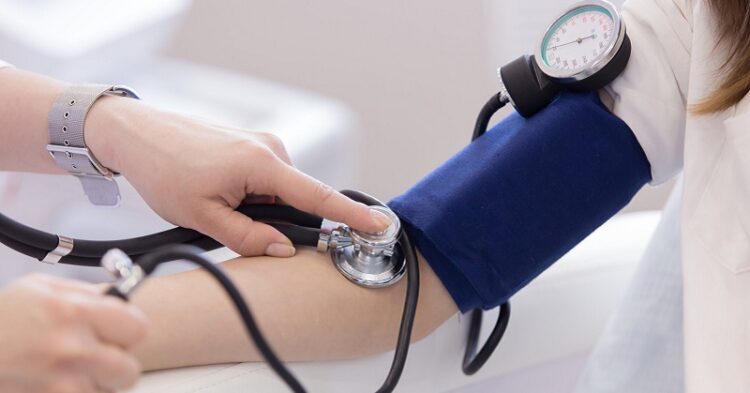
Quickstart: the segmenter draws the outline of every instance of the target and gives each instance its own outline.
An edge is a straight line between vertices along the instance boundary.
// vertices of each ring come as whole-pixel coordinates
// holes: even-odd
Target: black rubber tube
[[[298,210],[292,206],[272,204],[257,204],[253,205],[242,205],[237,210],[247,216],[259,221],[278,221],[292,224],[303,227],[320,228],[323,220],[321,217]]]
[[[485,103],[477,117],[472,135],[472,141],[477,139],[486,132],[489,122],[494,114],[506,104],[501,99],[500,94],[495,94]]]
[[[419,290],[419,267],[415,248],[406,232],[401,230],[397,251],[394,256],[402,253],[405,259],[407,286],[404,307],[396,346],[390,370],[384,382],[376,393],[389,393],[394,391],[403,372],[408,355],[418,302]],[[360,192],[351,190],[344,190],[340,192],[353,200],[369,205],[387,206],[375,198]]]
[[[57,247],[58,237],[55,235],[32,228],[13,220],[5,215],[0,214],[0,233],[6,237],[25,244],[34,248],[45,250],[51,250]]]
[[[161,247],[166,244],[174,244],[187,243],[200,237],[205,236],[198,232],[190,229],[178,227],[161,232],[139,237],[119,240],[109,240],[105,241],[78,239],[74,239],[74,248],[70,255],[84,257],[101,257],[109,250],[113,248],[117,248],[129,255],[146,253]]]
[[[320,229],[314,228],[303,227],[295,225],[270,223],[272,224],[268,224],[274,227],[291,240],[293,244],[312,247],[316,247],[320,236]]]
[[[0,232],[0,242],[17,252],[21,253],[39,260],[41,260],[47,255],[47,251],[40,249],[34,247],[23,242],[18,241],[5,235],[4,233]]]
[[[404,254],[406,261],[407,289],[400,327],[398,339],[390,370],[383,384],[377,391],[379,393],[389,393],[394,391],[403,372],[408,355],[415,318],[418,301],[419,291],[419,268],[415,250],[413,245],[405,231],[401,236],[401,250]]]
[[[221,243],[207,236],[202,236],[188,243],[183,243],[197,247],[198,247],[204,250],[209,251],[224,247]]]
[[[75,240],[76,247],[71,255],[86,257],[100,257],[108,250],[112,248],[119,248],[129,255],[136,255],[148,252],[165,244],[193,244],[207,250],[223,247],[220,243],[198,232],[182,228],[175,228],[170,230],[145,237],[114,241],[96,242],[84,240]],[[319,236],[319,229],[322,219],[306,214],[293,215],[290,211],[294,208],[284,207],[285,209],[273,209],[270,204],[252,209],[242,209],[251,214],[256,213],[252,218],[260,221],[269,220],[278,221],[295,220],[295,225],[276,223],[269,223],[292,241],[293,244],[316,247]],[[146,238],[147,245],[155,247],[139,247],[139,242]],[[298,226],[300,222],[304,224],[315,224],[318,226],[311,228]],[[283,212],[278,217],[274,216],[274,211]],[[302,212],[294,210],[298,213]]]
[[[220,266],[214,264],[200,255],[205,250],[189,245],[173,245],[142,256],[136,263],[148,274],[152,273],[161,263],[177,260],[187,260],[201,267],[213,276],[227,293],[241,317],[249,336],[267,363],[274,371],[289,387],[294,393],[304,393],[305,389],[296,378],[280,360],[264,337],[248,305],[235,285],[223,271]],[[118,295],[111,291],[107,293]]]
[[[316,247],[320,234],[320,230],[318,229],[280,223],[268,223],[270,225],[278,230],[288,238],[290,239],[293,244],[305,246]],[[199,247],[205,250],[212,250],[223,247],[223,245],[210,237],[204,236],[185,244],[188,244]]]
[[[482,323],[482,318],[483,314],[482,310],[476,309],[471,312],[469,332],[462,367],[464,374],[469,375],[475,374],[489,359],[501,340],[509,323],[510,311],[510,304],[507,302],[501,305],[497,321],[486,342],[477,354],[477,349]]]
[[[73,239],[74,246],[69,255],[61,259],[61,263],[94,266],[98,265],[98,261],[88,261],[89,258],[100,259],[109,249],[118,248],[130,256],[140,255],[158,248],[166,244],[188,244],[215,245],[205,249],[212,249],[220,246],[216,243],[210,240],[205,235],[190,229],[178,227],[161,232],[128,239],[100,241],[101,240]],[[41,260],[58,245],[58,236],[22,224],[0,213],[0,241],[17,251]],[[301,227],[308,227],[319,228],[323,218],[297,210],[290,206],[266,204],[263,205],[243,205],[237,210],[255,219],[263,221],[267,220],[288,222]],[[282,231],[287,231],[289,237],[296,236],[300,244],[316,246],[318,234],[305,230],[291,229],[284,227]]]

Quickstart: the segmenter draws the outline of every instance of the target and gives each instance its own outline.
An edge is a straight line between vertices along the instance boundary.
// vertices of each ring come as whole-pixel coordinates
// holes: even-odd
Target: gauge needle
[[[571,44],[575,43],[579,43],[580,44],[583,40],[596,37],[596,34],[591,34],[591,35],[575,39],[575,40],[562,44],[551,47],[550,48],[550,49],[554,49]]]

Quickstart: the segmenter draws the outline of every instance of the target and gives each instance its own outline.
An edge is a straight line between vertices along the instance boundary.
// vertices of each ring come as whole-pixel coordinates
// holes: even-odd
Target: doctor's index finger
[[[280,176],[276,177],[275,193],[286,202],[296,208],[335,221],[345,223],[355,229],[370,232],[379,232],[384,230],[392,223],[387,216],[347,197],[326,184],[308,175],[289,165],[283,165]]]

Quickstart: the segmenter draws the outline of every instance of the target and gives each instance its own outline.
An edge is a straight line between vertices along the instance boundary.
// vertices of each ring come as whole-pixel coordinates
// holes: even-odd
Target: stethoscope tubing
[[[104,253],[113,248],[119,248],[133,259],[158,249],[165,244],[191,244],[209,251],[223,246],[209,237],[191,229],[177,227],[165,231],[143,236],[118,240],[99,240],[73,239],[73,247],[69,254],[61,258],[58,263],[87,266],[98,266]],[[238,211],[256,220],[267,222],[289,238],[295,244],[315,247],[317,243],[323,218],[300,211],[290,206],[274,204],[242,205]],[[58,246],[59,239],[58,235],[46,232],[27,226],[0,213],[0,241],[12,249],[41,261]]]

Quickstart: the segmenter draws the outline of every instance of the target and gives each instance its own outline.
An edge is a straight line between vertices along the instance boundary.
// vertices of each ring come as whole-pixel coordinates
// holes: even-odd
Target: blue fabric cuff
[[[447,289],[462,312],[475,308],[492,308],[504,302],[627,204],[639,189],[650,180],[650,166],[643,151],[629,127],[605,108],[595,93],[564,93],[545,109],[527,120],[514,113],[461,151],[406,192],[392,200],[389,205],[401,218],[420,251]]]

